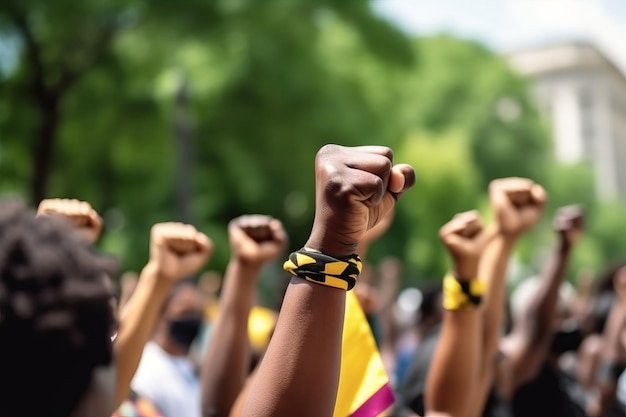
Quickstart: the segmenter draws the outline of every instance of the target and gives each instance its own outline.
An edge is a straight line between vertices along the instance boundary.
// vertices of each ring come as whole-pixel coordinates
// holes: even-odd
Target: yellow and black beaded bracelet
[[[284,270],[294,275],[315,283],[345,290],[350,290],[355,286],[357,278],[362,269],[362,262],[358,255],[354,254],[342,259],[338,259],[312,249],[304,248],[298,251],[293,252],[283,266]]]

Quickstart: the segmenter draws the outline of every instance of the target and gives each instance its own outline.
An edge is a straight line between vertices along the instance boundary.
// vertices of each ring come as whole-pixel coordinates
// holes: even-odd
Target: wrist
[[[160,291],[166,293],[171,289],[175,281],[169,279],[162,274],[160,269],[157,263],[153,261],[149,261],[144,267],[141,272],[139,279],[139,283],[144,282],[150,285],[154,291]]]
[[[559,238],[557,248],[558,251],[563,254],[566,254],[570,252],[573,246],[572,242],[568,241],[566,238],[560,237]]]
[[[237,282],[248,282],[254,284],[259,275],[264,263],[263,262],[253,261],[247,259],[243,259],[239,257],[233,257],[229,262],[227,268],[229,270],[233,270],[237,276]]]
[[[469,259],[465,259],[456,261],[453,269],[455,276],[459,281],[466,282],[476,278],[478,274],[479,258],[473,258]]]
[[[345,258],[355,253],[359,245],[358,242],[349,242],[344,239],[343,241],[334,236],[323,235],[315,233],[312,233],[304,246],[306,248],[315,250],[327,255],[340,259]]]

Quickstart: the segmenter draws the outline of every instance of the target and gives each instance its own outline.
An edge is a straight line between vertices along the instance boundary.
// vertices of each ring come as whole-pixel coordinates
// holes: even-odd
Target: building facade
[[[600,198],[626,198],[626,77],[614,63],[598,49],[589,43],[573,42],[519,51],[508,56],[509,62],[520,73],[533,81],[533,91],[540,108],[551,122],[556,158],[563,163],[574,163],[585,160],[590,161],[595,173],[596,189]]]

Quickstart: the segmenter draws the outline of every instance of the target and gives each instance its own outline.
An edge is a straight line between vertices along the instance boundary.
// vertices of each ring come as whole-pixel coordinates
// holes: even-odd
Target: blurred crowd
[[[395,205],[416,180],[409,165],[394,165],[391,150],[379,146],[348,148],[328,144],[316,156],[316,204],[311,235],[298,251],[286,255],[288,236],[279,220],[266,215],[243,215],[228,223],[231,257],[226,272],[202,272],[214,249],[211,239],[189,224],[156,223],[149,234],[150,258],[141,272],[118,274],[112,257],[97,252],[93,247],[104,224],[89,202],[55,199],[42,201],[36,211],[12,199],[0,201],[0,417],[207,417],[222,416],[445,417],[626,416],[626,263],[615,263],[597,276],[582,270],[574,285],[566,280],[569,258],[584,231],[584,211],[578,206],[563,207],[553,214],[554,244],[539,274],[508,288],[507,270],[520,238],[540,222],[548,196],[540,185],[522,177],[494,180],[489,188],[491,223],[484,225],[477,210],[458,214],[440,229],[440,237],[450,256],[450,271],[442,280],[420,288],[401,288],[403,261],[389,256],[376,265],[367,261],[368,250],[392,224]],[[284,260],[282,303],[275,308],[260,305],[256,284],[264,266]]]

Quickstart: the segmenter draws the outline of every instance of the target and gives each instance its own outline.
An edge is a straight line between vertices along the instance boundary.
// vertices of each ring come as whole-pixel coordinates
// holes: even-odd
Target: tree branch
[[[18,31],[24,40],[26,48],[27,58],[33,71],[32,76],[32,87],[34,95],[40,103],[46,103],[50,98],[48,89],[45,82],[45,71],[41,56],[41,50],[39,45],[35,38],[32,30],[28,23],[26,16],[14,8],[10,8],[9,14]]]

